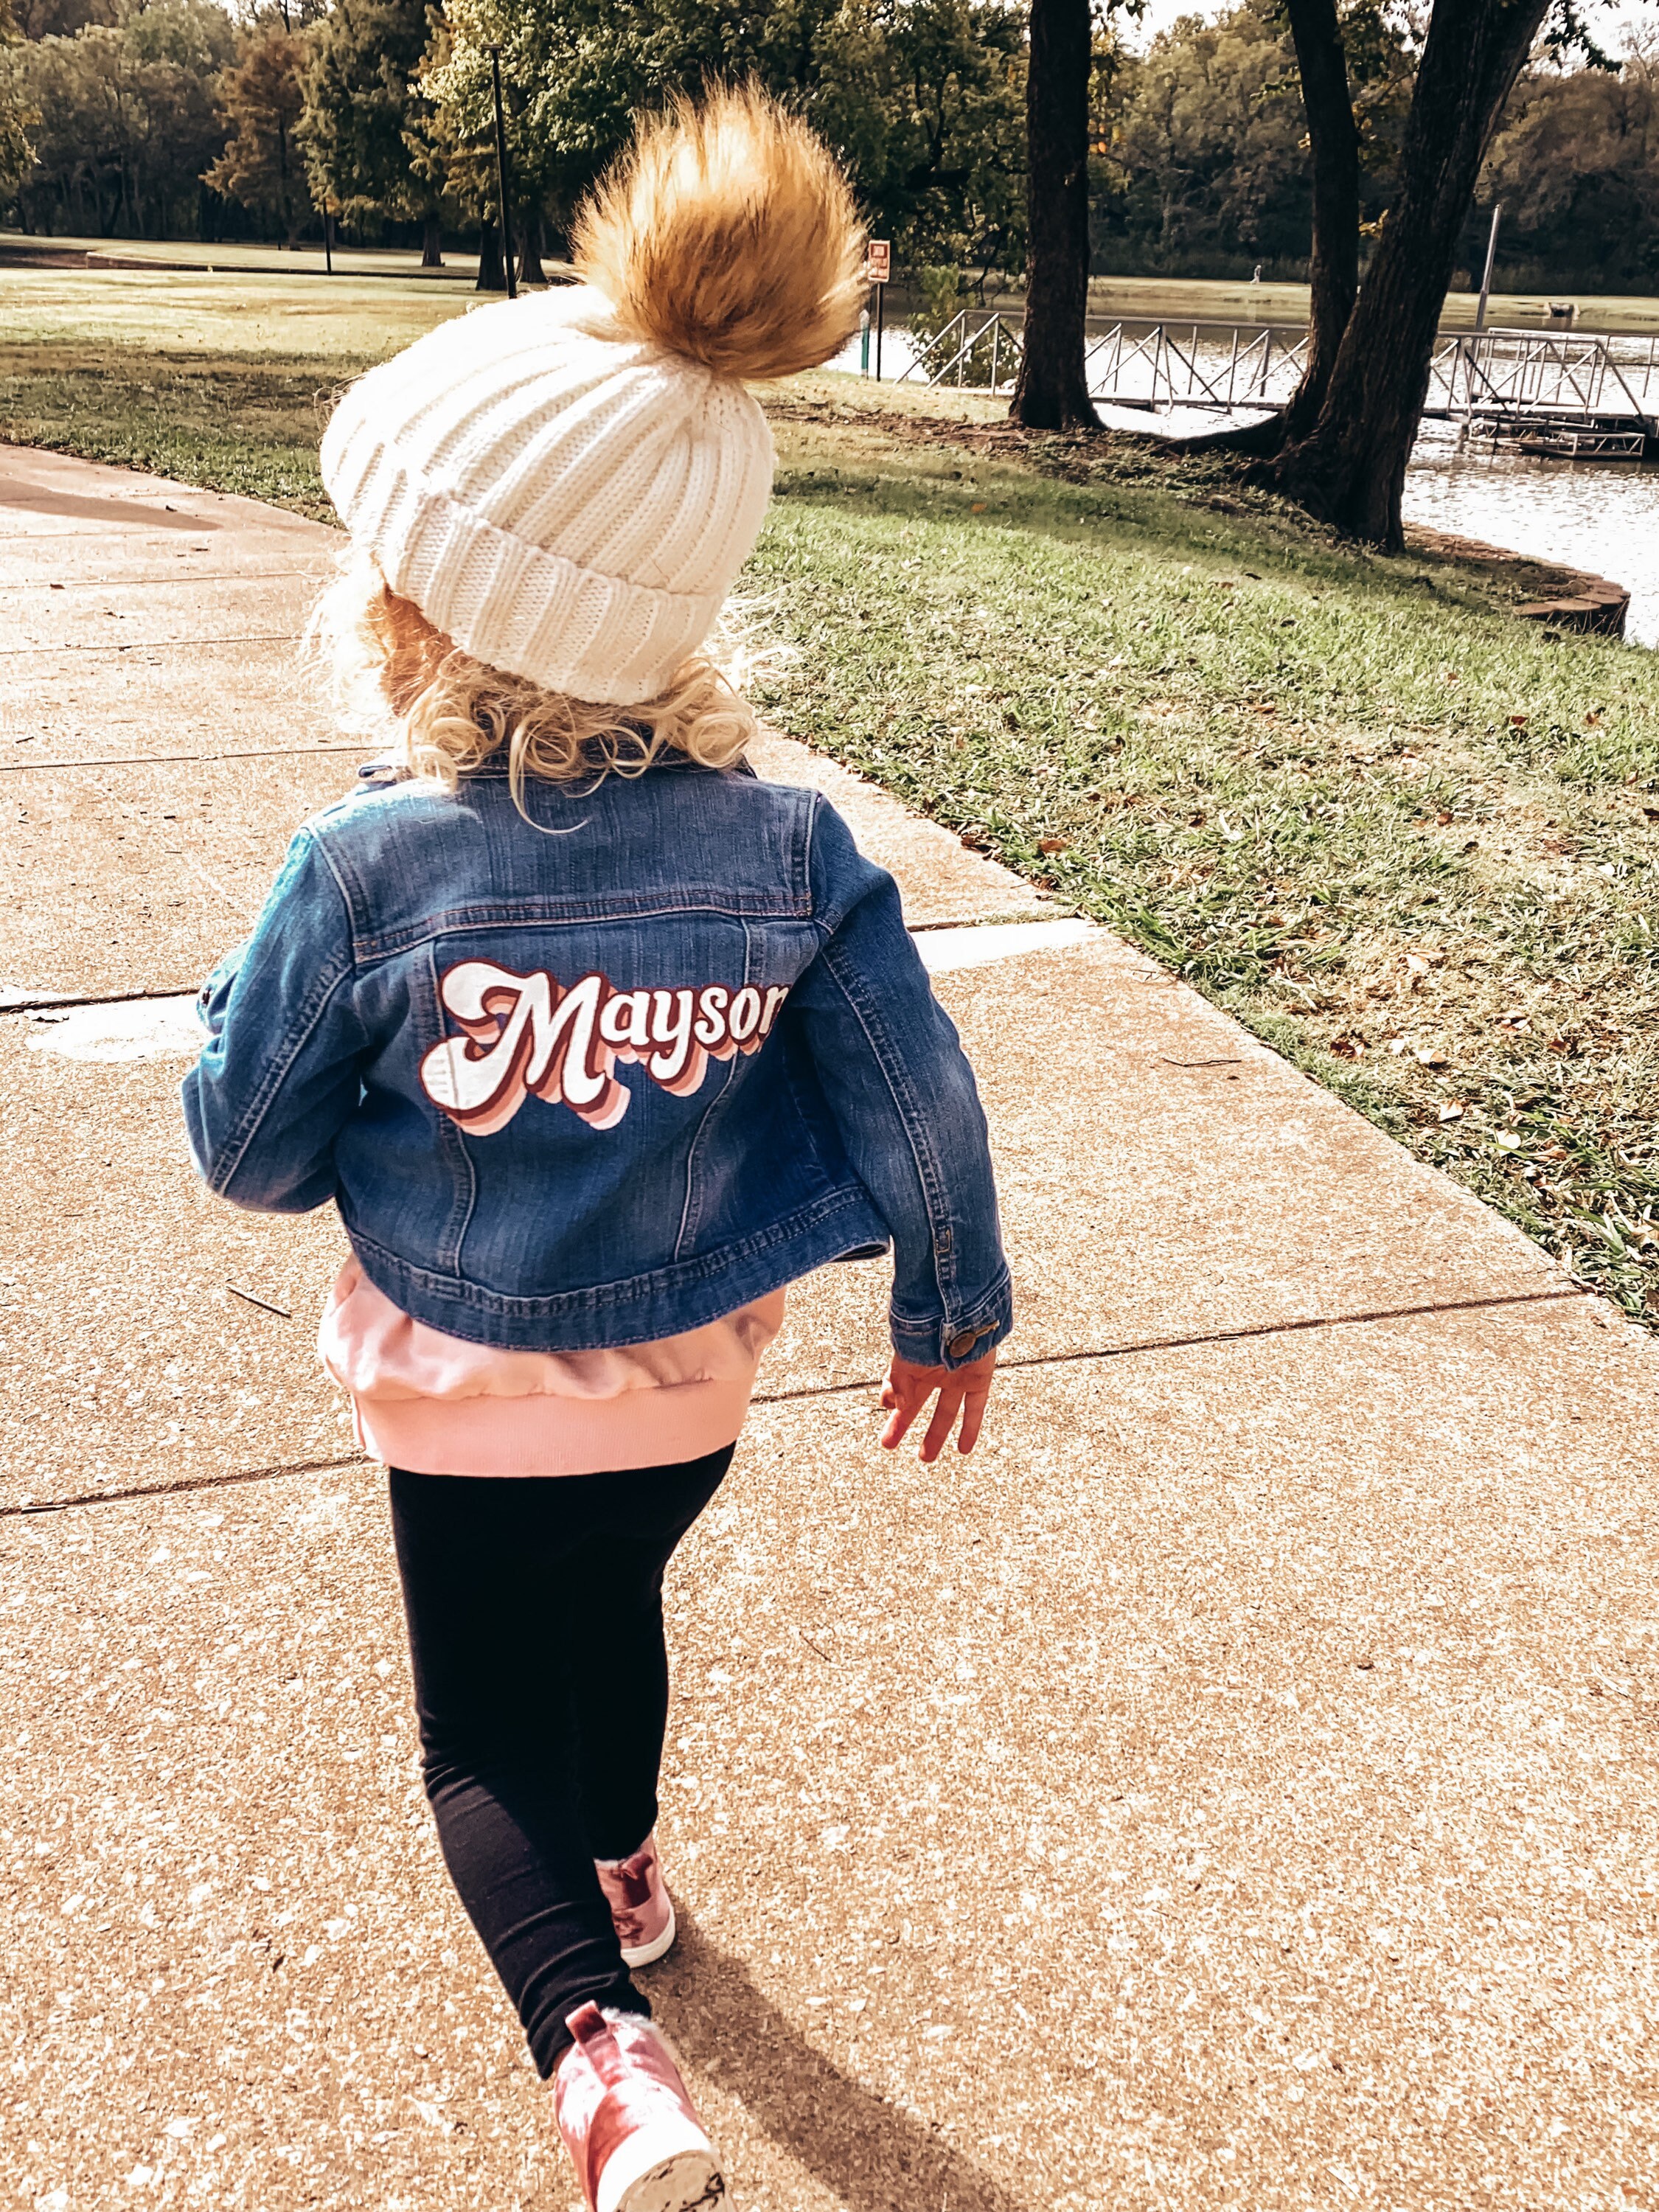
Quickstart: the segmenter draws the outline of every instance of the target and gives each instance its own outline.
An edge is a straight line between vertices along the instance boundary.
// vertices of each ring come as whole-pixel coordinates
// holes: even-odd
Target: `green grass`
[[[471,304],[470,289],[447,282],[9,268],[0,262],[0,439],[40,445],[268,500],[322,520],[331,514],[317,471],[317,444],[333,394],[345,380]]]
[[[1659,1158],[1654,1139],[1659,1007],[1652,903],[1659,854],[1659,659],[1609,641],[1554,641],[1504,611],[1516,588],[1474,568],[1372,557],[1195,468],[1118,445],[1097,458],[1059,444],[1019,460],[973,449],[959,428],[875,422],[833,398],[828,379],[798,420],[781,422],[781,492],[752,572],[793,648],[767,700],[778,720],[1148,950],[1420,1155],[1458,1177],[1634,1314],[1659,1310]]]
[[[25,350],[0,340],[0,441],[36,445],[270,501],[320,520],[333,515],[318,474],[317,446],[331,395],[357,364],[344,357],[276,363],[232,360],[207,365],[158,348],[135,362],[125,349],[46,346]]]
[[[1553,640],[1505,610],[1536,578],[1421,559],[1384,562],[1236,487],[1219,462],[1176,464],[1132,441],[1024,446],[984,402],[890,392],[875,414],[866,386],[826,377],[791,386],[775,405],[780,494],[745,582],[787,653],[760,694],[773,717],[1151,951],[1418,1153],[1458,1177],[1634,1314],[1659,1317],[1659,996],[1652,897],[1659,858],[1659,658],[1610,642]],[[47,444],[323,514],[314,451],[326,397],[342,380],[459,305],[392,283],[344,287],[318,315],[315,279],[291,280],[303,301],[270,301],[248,280],[167,280],[25,272],[0,281],[0,438]]]

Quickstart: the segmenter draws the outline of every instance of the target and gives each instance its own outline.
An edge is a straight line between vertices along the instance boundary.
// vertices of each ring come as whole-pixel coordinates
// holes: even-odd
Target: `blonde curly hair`
[[[667,692],[642,704],[618,707],[568,697],[473,659],[434,627],[412,602],[392,590],[371,553],[353,547],[313,611],[308,643],[327,666],[345,726],[386,746],[387,755],[410,773],[453,793],[463,776],[505,763],[515,805],[526,817],[525,787],[531,777],[556,784],[590,781],[606,774],[639,776],[672,750],[708,769],[728,769],[742,758],[758,728],[752,709],[709,656],[697,653],[683,663]]]

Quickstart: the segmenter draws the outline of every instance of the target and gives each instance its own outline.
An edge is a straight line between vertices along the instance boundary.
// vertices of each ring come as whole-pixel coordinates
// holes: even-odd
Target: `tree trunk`
[[[505,293],[506,279],[499,227],[494,217],[481,217],[478,272],[475,289],[480,292]]]
[[[1027,89],[1028,167],[1028,251],[1023,356],[1011,411],[1012,419],[1032,428],[1098,430],[1100,425],[1087,389],[1085,360],[1089,262],[1088,134],[1091,43],[1091,0],[1031,0]]]
[[[530,283],[546,285],[547,280],[542,263],[543,216],[539,208],[533,206],[519,213],[516,228],[519,247],[516,281],[520,287]]]
[[[443,260],[441,218],[437,211],[428,211],[423,219],[422,250],[421,265],[424,269],[441,269],[445,265]]]
[[[1423,50],[1402,143],[1400,189],[1344,335],[1316,424],[1308,436],[1254,472],[1257,479],[1283,491],[1322,519],[1394,552],[1402,547],[1401,501],[1406,468],[1421,415],[1442,307],[1484,152],[1545,12],[1548,0],[1437,0]]]
[[[1310,315],[1304,375],[1283,416],[1282,442],[1292,443],[1310,434],[1316,422],[1358,290],[1359,143],[1335,0],[1286,0],[1310,139],[1312,191]]]

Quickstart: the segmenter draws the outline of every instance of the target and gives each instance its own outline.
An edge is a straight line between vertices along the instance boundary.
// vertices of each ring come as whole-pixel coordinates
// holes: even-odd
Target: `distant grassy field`
[[[239,273],[280,286],[285,300],[295,297],[290,288],[378,292],[389,283],[457,305],[471,296],[477,257],[451,252],[444,272],[422,272],[415,253],[336,249],[336,276],[325,275],[320,249],[310,245],[289,253],[270,247],[170,241],[26,239],[16,233],[0,233],[0,286],[24,273],[19,256],[91,254],[123,261],[154,260],[157,276],[196,268],[222,276]],[[1097,276],[1089,283],[1090,313],[1097,320],[1118,319],[1302,325],[1308,316],[1307,285],[1139,276]],[[1489,302],[1488,320],[1492,326],[1542,327],[1551,298],[1571,297],[1578,308],[1577,329],[1595,332],[1659,336],[1659,296],[1496,293]],[[1463,292],[1449,295],[1442,315],[1443,327],[1451,330],[1472,328],[1477,296]],[[889,309],[900,317],[914,304],[902,281],[890,290]],[[990,301],[1018,314],[1022,304],[1017,291],[992,291]],[[89,273],[105,285],[131,272],[111,269]],[[67,267],[55,273],[84,282],[83,271]],[[325,312],[314,301],[306,313]],[[374,315],[371,302],[360,311]]]
[[[1141,945],[1420,1154],[1459,1177],[1635,1314],[1659,1316],[1659,973],[1653,919],[1659,872],[1659,657],[1607,641],[1556,641],[1505,611],[1518,586],[1468,566],[1371,556],[1232,483],[1221,464],[1178,463],[1132,441],[1024,442],[988,404],[824,376],[787,386],[770,401],[781,453],[778,499],[745,580],[770,634],[791,650],[760,690],[775,719]],[[267,282],[22,271],[0,277],[0,438],[50,444],[324,513],[314,452],[328,395],[342,380],[455,308],[415,285]]]
[[[0,435],[245,492],[325,520],[331,513],[316,474],[316,446],[333,394],[350,376],[465,308],[474,295],[462,285],[341,277],[7,268],[0,261]]]

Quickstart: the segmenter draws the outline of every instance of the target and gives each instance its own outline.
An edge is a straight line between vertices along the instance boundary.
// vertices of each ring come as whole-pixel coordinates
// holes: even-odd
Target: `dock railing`
[[[1659,407],[1659,339],[1613,339],[1601,334],[1562,334],[1502,330],[1476,334],[1443,335],[1433,355],[1426,411],[1463,422],[1502,421],[1593,424],[1612,421],[1650,422]]]
[[[1653,434],[1659,430],[1659,339],[1504,329],[1441,335],[1432,357],[1425,413],[1478,427],[1548,424],[1565,429],[1626,424]],[[1091,396],[1103,403],[1143,410],[1193,408],[1229,412],[1274,409],[1286,404],[1300,380],[1307,358],[1308,332],[1299,326],[1195,321],[1144,323],[1127,317],[1088,334],[1085,368]],[[963,309],[933,336],[915,341],[914,356],[898,379],[975,389],[999,397],[1013,387],[1023,354],[1023,332],[1018,320],[994,310]]]

